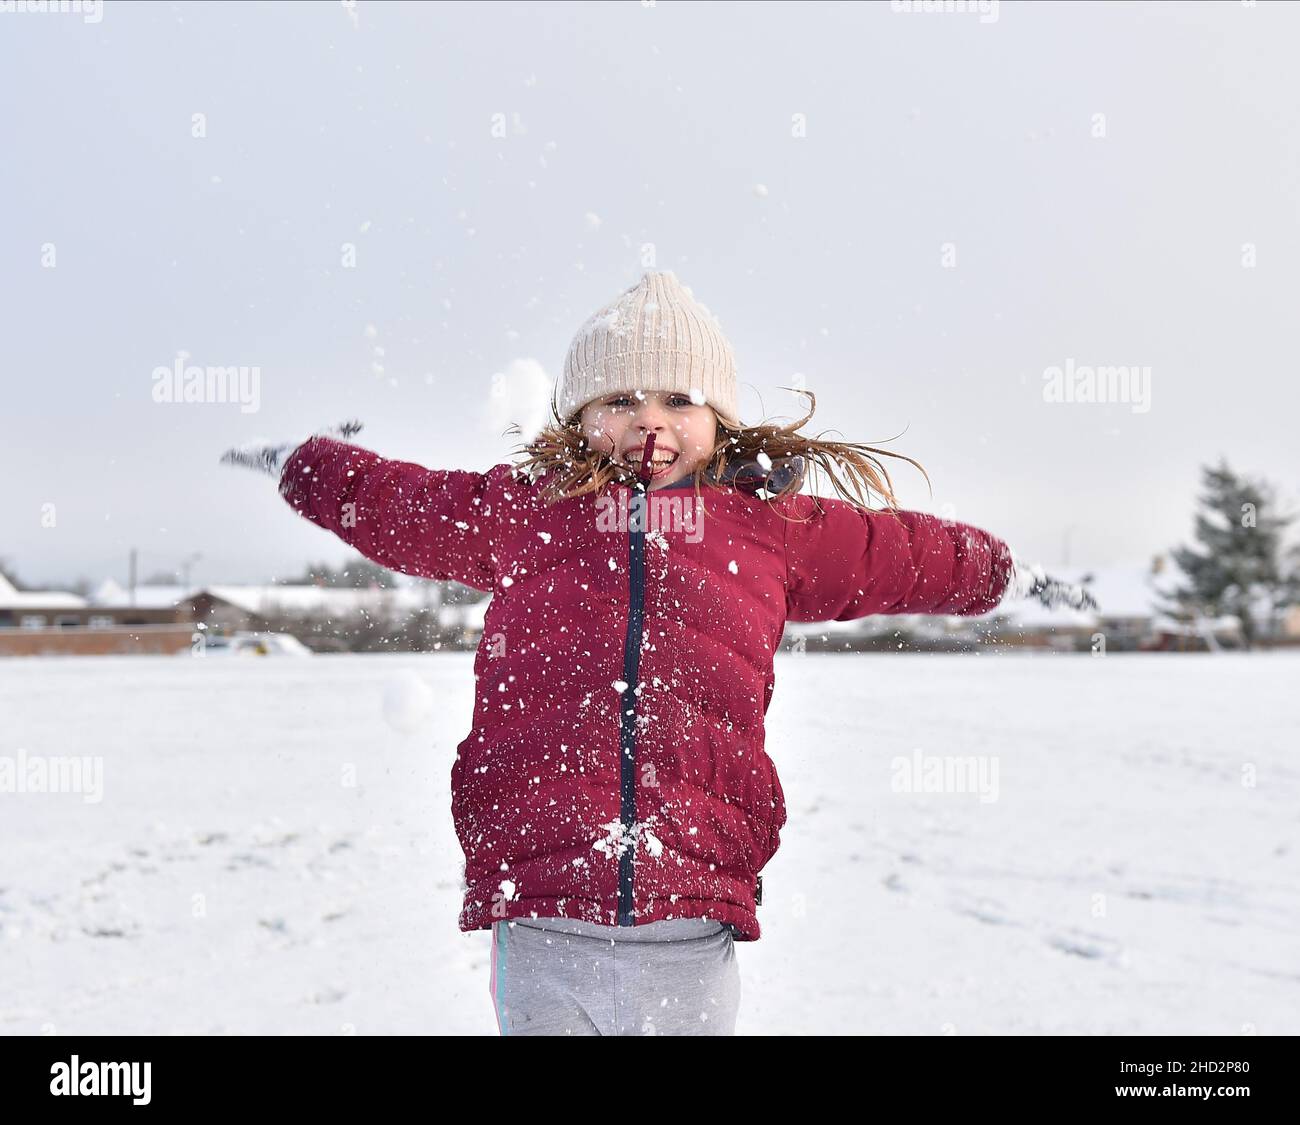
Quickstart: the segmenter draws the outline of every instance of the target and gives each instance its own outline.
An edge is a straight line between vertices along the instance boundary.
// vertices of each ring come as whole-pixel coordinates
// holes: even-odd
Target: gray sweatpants
[[[629,1034],[734,1035],[740,997],[740,976],[731,927],[711,918],[670,919],[629,927],[616,927],[569,919],[533,918],[493,922],[490,988],[501,1035],[625,1035]]]

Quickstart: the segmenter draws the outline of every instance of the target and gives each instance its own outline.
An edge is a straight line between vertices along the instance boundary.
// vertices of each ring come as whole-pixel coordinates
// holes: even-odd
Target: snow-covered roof
[[[201,588],[172,585],[140,585],[136,587],[133,601],[130,590],[123,587],[114,580],[110,578],[103,581],[91,594],[90,602],[92,606],[106,608],[136,608],[159,609],[171,608],[193,596]]]
[[[384,608],[419,609],[437,600],[428,588],[398,587],[383,589],[280,585],[252,586],[205,586],[202,591],[251,614],[262,616],[283,612],[298,613],[317,611],[345,614],[363,611],[374,612]]]
[[[4,576],[0,574],[0,609],[72,609],[85,608],[88,600],[78,595],[63,591],[19,591]]]
[[[89,605],[108,609],[143,608],[162,609],[171,608],[206,593],[251,614],[264,615],[278,612],[301,613],[318,611],[347,614],[361,610],[374,611],[386,606],[402,609],[418,609],[438,602],[440,596],[429,586],[397,586],[384,589],[335,587],[308,585],[241,585],[229,584],[202,586],[156,585],[136,586],[133,601],[131,592],[111,578],[101,583],[91,596]]]

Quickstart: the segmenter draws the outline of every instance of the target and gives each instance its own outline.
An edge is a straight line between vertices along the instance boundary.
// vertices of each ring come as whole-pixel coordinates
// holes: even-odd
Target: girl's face
[[[650,490],[662,488],[689,475],[707,461],[716,443],[718,421],[711,406],[693,403],[689,395],[681,392],[638,391],[608,393],[586,405],[579,416],[584,435],[591,446],[635,470],[639,469],[647,435],[653,433],[655,437],[653,476],[648,486]],[[660,465],[670,457],[671,464]]]

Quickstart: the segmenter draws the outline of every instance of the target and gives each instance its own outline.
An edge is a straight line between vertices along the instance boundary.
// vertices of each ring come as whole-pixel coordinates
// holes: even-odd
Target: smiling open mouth
[[[651,461],[651,476],[655,477],[661,475],[669,470],[679,457],[679,454],[667,451],[654,451]],[[626,462],[635,468],[639,469],[642,463],[644,449],[630,451],[624,455]]]

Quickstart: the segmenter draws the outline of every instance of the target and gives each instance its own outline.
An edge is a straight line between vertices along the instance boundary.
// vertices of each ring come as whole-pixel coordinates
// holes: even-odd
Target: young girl
[[[773,660],[787,621],[851,620],[873,614],[984,614],[1011,597],[1034,594],[1046,604],[1093,605],[1087,592],[1020,565],[1005,542],[976,527],[897,507],[888,473],[869,446],[806,438],[795,424],[745,426],[737,419],[734,356],[715,319],[670,272],[651,272],[588,320],[573,341],[552,402],[553,423],[522,448],[524,459],[480,472],[427,469],[349,444],[359,425],[318,433],[300,444],[228,452],[224,460],[269,470],[291,507],[384,567],[434,580],[453,580],[492,594],[476,656],[474,719],[452,765],[452,815],[465,860],[460,930],[492,929],[491,989],[501,1034],[732,1034],[741,990],[733,944],[760,938],[761,871],[777,850],[787,813],[777,772],[764,747],[764,718],[774,690]],[[800,491],[813,464],[826,472],[840,498],[815,497]]]

